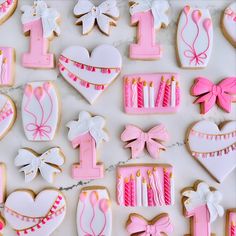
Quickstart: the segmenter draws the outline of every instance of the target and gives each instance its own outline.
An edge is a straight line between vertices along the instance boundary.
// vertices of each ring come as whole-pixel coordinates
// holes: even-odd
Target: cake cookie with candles
[[[124,108],[126,113],[133,114],[144,114],[167,113],[174,113],[178,111],[180,104],[180,91],[179,78],[178,74],[172,73],[154,73],[152,74],[137,74],[125,75],[123,81],[123,90]]]
[[[228,209],[227,211],[226,218],[226,236],[236,236],[236,208],[232,209]]]
[[[43,179],[50,183],[53,183],[54,178],[55,174],[60,173],[61,171],[60,166],[64,165],[64,161],[65,157],[60,148],[56,147],[50,149],[42,154],[37,154],[34,150],[27,148],[25,148],[19,149],[18,154],[15,159],[14,163],[16,167],[21,167],[19,172],[24,172],[25,178],[25,182],[30,182],[36,177],[39,171],[43,178]]]
[[[95,235],[112,236],[112,213],[110,197],[108,192],[106,188],[99,186],[92,186],[90,187],[82,188],[80,193],[78,205],[77,210],[77,228],[78,236],[89,235]]]
[[[126,125],[125,129],[121,135],[121,140],[129,143],[124,147],[127,148],[131,148],[131,158],[135,158],[139,157],[143,150],[146,145],[146,147],[148,152],[152,158],[157,159],[159,156],[160,151],[164,150],[165,151],[166,149],[163,143],[169,140],[169,135],[164,125],[160,124],[158,125],[157,125],[152,128],[147,132],[142,131],[139,127],[132,125]]]
[[[78,0],[78,2],[74,8],[74,14],[78,19],[76,22],[77,25],[82,25],[82,34],[84,35],[89,33],[93,28],[95,24],[97,24],[100,31],[106,35],[110,35],[110,27],[112,26],[116,26],[116,22],[119,17],[119,10],[116,4],[116,0],[107,0],[103,1],[100,5],[96,6],[89,0]]]
[[[0,87],[7,86],[13,86],[15,78],[15,49],[10,47],[0,47]]]
[[[0,25],[2,24],[13,14],[16,9],[18,2],[18,0],[0,0]]]
[[[165,206],[174,205],[174,186],[173,169],[171,165],[159,164],[138,164],[136,165],[123,165],[117,167],[117,177],[116,188],[117,202],[119,206],[131,207],[142,206],[146,207]]]
[[[50,236],[60,225],[63,221],[66,213],[66,201],[63,195],[60,191],[53,189],[47,189],[42,191],[36,195],[30,190],[18,190],[11,193],[7,198],[4,207],[4,215],[6,220],[12,229],[14,229],[17,235],[20,236],[26,235],[29,236]]]
[[[168,236],[169,233],[172,233],[174,228],[169,216],[167,213],[163,213],[159,215],[158,215],[151,220],[146,219],[142,216],[138,214],[134,213],[130,214],[126,224],[126,229],[130,236],[134,236],[155,235],[160,235],[164,234],[164,235]]]
[[[0,140],[8,133],[14,124],[16,119],[16,107],[14,103],[10,97],[6,95],[0,93]]]
[[[177,32],[177,44],[178,58],[181,68],[192,68],[197,69],[206,67],[209,61],[211,55],[213,44],[213,30],[212,21],[210,13],[208,9],[204,9],[194,8],[187,5],[183,9],[179,17]]]
[[[222,28],[223,33],[230,43],[235,47],[236,47],[236,2],[233,2],[224,10],[221,22]]]
[[[224,213],[224,210],[220,203],[222,199],[222,194],[214,188],[209,186],[207,183],[200,181],[196,181],[193,186],[183,189],[181,193],[184,213],[184,216],[191,219],[190,224],[190,234],[187,234],[191,236],[215,235],[211,230],[211,223],[215,221],[218,217],[222,217]]]
[[[61,55],[59,59],[59,70],[64,79],[71,85],[91,104],[95,101],[98,97],[115,79],[120,73],[122,64],[122,58],[120,53],[115,47],[106,44],[102,44],[94,49],[90,54],[86,48],[79,46],[72,46],[64,50]]]
[[[229,121],[225,122],[218,127],[215,123],[207,120],[203,120],[198,122],[191,126],[187,133],[187,142],[188,148],[191,154],[217,181],[221,183],[236,167],[236,121]]]

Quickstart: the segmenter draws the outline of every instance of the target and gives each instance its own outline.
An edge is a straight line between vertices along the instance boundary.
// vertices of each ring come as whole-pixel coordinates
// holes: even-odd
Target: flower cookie
[[[146,145],[146,147],[148,152],[151,156],[152,158],[156,159],[159,157],[159,153],[161,150],[165,150],[165,146],[162,143],[169,140],[169,136],[166,129],[164,125],[161,124],[151,128],[148,132],[144,132],[139,128],[133,125],[127,125],[125,129],[121,135],[121,140],[125,142],[130,142],[124,147],[127,148],[131,148],[132,158],[136,158],[139,157],[143,150]]]
[[[0,140],[7,134],[14,124],[16,119],[16,108],[14,103],[11,98],[6,95],[0,93]]]
[[[197,181],[192,188],[187,188],[182,191],[184,209],[184,213],[185,217],[190,218],[194,218],[191,221],[191,227],[190,225],[191,231],[190,236],[196,236],[211,235],[211,223],[215,221],[218,216],[223,216],[224,210],[220,203],[222,199],[222,194],[218,191],[213,188],[208,186],[206,183]]]
[[[61,167],[64,163],[64,155],[61,150],[60,148],[56,147],[52,148],[40,155],[31,149],[25,148],[19,150],[14,162],[15,166],[20,167],[21,167],[20,172],[24,172],[25,178],[25,182],[30,182],[35,178],[39,171],[42,176],[47,182],[52,183],[54,179],[54,175],[61,172],[60,165]]]
[[[91,104],[95,101],[100,94],[112,83],[119,74],[121,70],[122,62],[122,58],[120,53],[115,47],[108,45],[104,44],[95,48],[90,54],[86,48],[78,46],[73,46],[68,48],[63,51],[59,59],[59,70],[62,75],[66,81],[70,84]]]
[[[29,83],[25,86],[23,99],[22,104],[22,117],[25,134],[28,140],[33,141],[49,141],[53,139],[55,135],[58,126],[60,110],[59,100],[57,91],[55,86],[53,82],[49,81],[42,82],[33,82]]]
[[[0,25],[4,23],[14,12],[17,6],[18,0],[1,0],[0,3]]]
[[[18,190],[11,193],[8,197],[5,203],[4,208],[4,215],[6,220],[9,224],[16,232],[17,236],[21,236],[25,235],[30,236],[50,236],[60,225],[64,219],[66,211],[66,202],[64,197],[60,191],[52,189],[48,189],[40,192],[37,196],[30,190]]]
[[[54,55],[48,52],[49,45],[49,41],[53,39],[54,36],[58,36],[60,33],[60,29],[58,24],[60,19],[59,13],[54,9],[48,7],[46,2],[42,0],[38,0],[34,2],[33,6],[29,6],[29,5],[21,7],[22,14],[21,21],[23,26],[23,30],[26,36],[30,35],[30,47],[29,52],[23,54],[22,59],[22,66],[30,68],[54,68]]]
[[[99,6],[95,6],[91,1],[87,0],[78,0],[78,2],[74,8],[74,14],[78,19],[75,24],[82,25],[83,30],[82,33],[84,35],[89,33],[93,28],[96,22],[100,31],[106,35],[110,35],[110,27],[112,26],[116,26],[116,22],[119,16],[119,10],[116,4],[116,0],[106,0],[102,2]]]
[[[99,145],[103,140],[106,141],[109,139],[107,134],[104,130],[105,123],[105,119],[100,116],[96,116],[92,117],[89,113],[85,111],[81,111],[79,114],[79,121],[71,121],[66,125],[69,129],[68,138],[71,142],[74,149],[80,147],[80,164],[74,164],[72,170],[72,175],[74,179],[79,180],[94,179],[103,178],[104,173],[104,169],[103,164],[99,163],[96,164],[96,150]]]
[[[235,236],[236,234],[236,208],[232,209],[228,209],[227,211],[226,218],[226,236]]]
[[[208,63],[210,58],[213,45],[213,30],[212,21],[210,13],[208,9],[204,9],[194,8],[186,5],[180,15],[179,20],[177,32],[177,46],[179,63],[182,68],[194,68],[194,69],[206,67]]]
[[[110,198],[107,190],[103,187],[95,186],[97,187],[91,187],[83,188],[80,193],[79,201],[77,209],[77,226],[78,236],[90,235],[94,235],[111,236],[112,234],[112,214]]]
[[[213,122],[205,120],[196,123],[191,127],[187,135],[187,141],[191,154],[218,182],[222,182],[236,167],[236,121],[230,121],[226,122],[219,127]]]
[[[173,226],[168,215],[169,214],[164,213],[157,216],[151,220],[150,221],[146,219],[140,215],[135,213],[131,214],[130,213],[128,220],[126,224],[126,229],[130,236],[137,236],[152,235],[156,235],[158,236],[163,234],[167,236],[169,235],[167,234],[173,232]]]
[[[11,86],[14,84],[15,76],[15,50],[14,48],[6,47],[0,47],[0,87],[7,86]]]
[[[146,207],[163,206],[174,205],[174,191],[173,170],[172,166],[168,165],[148,164],[140,164],[138,165],[126,165],[117,167],[117,199],[118,205],[123,206],[130,207],[142,206]]]
[[[224,11],[221,24],[222,24],[222,30],[225,36],[234,47],[236,47],[236,2],[232,2]]]

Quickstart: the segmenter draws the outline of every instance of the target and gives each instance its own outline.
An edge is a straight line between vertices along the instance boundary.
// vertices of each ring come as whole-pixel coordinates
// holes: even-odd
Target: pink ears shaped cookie
[[[82,34],[84,35],[89,33],[93,28],[95,24],[97,24],[100,31],[106,35],[110,35],[110,27],[112,26],[116,26],[116,22],[119,17],[119,10],[116,4],[116,0],[107,0],[103,1],[100,5],[96,6],[89,0],[78,0],[78,2],[74,8],[74,14],[78,19],[75,24],[82,25]]]
[[[126,224],[126,229],[130,236],[135,236],[154,235],[161,235],[163,234],[168,236],[169,233],[173,232],[174,228],[172,223],[171,222],[169,215],[165,213],[163,213],[157,216],[151,220],[150,221],[146,219],[142,216],[138,214],[134,213],[133,213],[131,214],[130,214]]]
[[[224,210],[220,203],[222,199],[222,195],[221,193],[204,182],[197,181],[194,186],[189,188],[185,188],[182,192],[183,200],[182,200],[184,208],[184,216],[188,218],[194,218],[191,221],[191,236],[202,235],[211,235],[211,223],[215,221],[218,217],[222,217],[224,213]]]
[[[62,193],[57,190],[51,189],[46,190],[42,191],[36,196],[32,191],[28,190],[19,190],[11,193],[8,197],[5,203],[4,210],[4,215],[6,220],[9,224],[16,232],[16,234],[20,236],[24,235],[31,236],[50,236],[60,225],[64,219],[66,212],[66,201]]]
[[[202,68],[206,67],[209,61],[211,55],[213,44],[213,29],[211,16],[209,10],[205,9],[193,8],[189,6],[185,6],[180,15],[179,20],[177,32],[177,44],[178,56],[179,62],[181,67],[186,68]]]
[[[111,203],[110,199],[109,194],[106,188],[98,186],[94,187],[82,188],[79,199],[77,210],[77,230],[79,236],[86,235],[97,235],[112,236],[112,214]]]
[[[126,125],[125,129],[121,135],[121,140],[129,143],[124,147],[127,148],[131,148],[131,158],[135,158],[140,157],[140,155],[146,146],[148,152],[152,158],[157,159],[161,150],[165,150],[166,149],[163,143],[169,140],[169,136],[166,129],[164,125],[160,124],[152,128],[147,132],[142,131],[141,129],[136,126],[132,125]]]
[[[236,208],[232,209],[228,209],[227,211],[226,218],[226,236],[235,236],[236,234]]]
[[[232,102],[236,102],[236,77],[227,77],[217,84],[215,84],[206,78],[202,77],[197,77],[199,78],[196,78],[193,85],[191,89],[191,95],[196,96],[197,98],[194,103],[200,104],[201,110],[201,114],[205,114],[216,104],[223,110],[226,112],[230,113],[231,111],[231,104]]]
[[[205,120],[196,123],[191,127],[187,135],[187,140],[188,146],[192,156],[220,183],[236,168],[236,121],[230,121],[226,122],[219,127],[213,122]]]
[[[95,48],[90,54],[86,48],[79,46],[73,46],[68,48],[63,51],[59,59],[59,70],[65,80],[71,85],[91,104],[95,101],[98,97],[115,79],[119,74],[121,70],[122,64],[122,58],[120,52],[114,47],[110,45],[103,44]]]
[[[3,0],[1,1],[0,2],[0,25],[4,23],[14,12],[17,6],[18,0]]]

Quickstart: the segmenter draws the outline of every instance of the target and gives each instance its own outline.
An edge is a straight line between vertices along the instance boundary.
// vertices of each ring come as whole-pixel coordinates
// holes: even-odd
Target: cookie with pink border
[[[235,236],[236,234],[236,208],[232,209],[228,209],[227,211],[226,218],[226,236]]]
[[[14,12],[17,7],[18,0],[1,0],[0,3],[0,25],[4,23]]]

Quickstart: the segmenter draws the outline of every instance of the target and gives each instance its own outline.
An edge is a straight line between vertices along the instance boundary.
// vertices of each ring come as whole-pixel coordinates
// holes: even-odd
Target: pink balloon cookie
[[[17,6],[18,0],[1,0],[0,3],[0,25],[4,23],[14,12]]]
[[[156,73],[152,74],[133,74],[124,76],[123,89],[124,108],[126,113],[135,114],[141,114],[164,113],[172,113],[177,111],[180,105],[180,88],[178,80],[178,74],[172,73]]]
[[[236,234],[236,208],[232,209],[228,209],[227,211],[226,220],[226,236],[235,236]]]
[[[201,114],[205,114],[206,113],[216,104],[225,111],[229,113],[231,112],[231,103],[236,101],[234,97],[236,94],[236,77],[228,77],[224,79],[216,85],[206,78],[202,77],[197,77],[199,78],[196,78],[193,85],[191,89],[191,94],[198,97],[195,101],[194,103],[200,104],[201,108]]]
[[[5,203],[4,210],[4,215],[6,220],[9,224],[16,232],[17,236],[21,236],[25,235],[30,236],[50,236],[60,225],[64,219],[66,211],[66,202],[64,197],[60,191],[52,189],[48,189],[41,192],[36,196],[31,190],[18,190],[11,193],[8,197]]]
[[[68,48],[63,51],[59,59],[59,68],[60,72],[66,81],[74,87],[78,92],[82,94],[87,101],[92,104],[97,98],[115,79],[119,74],[121,70],[122,62],[122,58],[120,53],[115,47],[108,45],[104,44],[95,48],[90,54],[86,48],[78,46],[73,46]]]
[[[77,209],[77,226],[78,236],[88,235],[92,235],[111,236],[112,234],[112,214],[110,198],[108,192],[104,187],[97,186],[95,187],[91,187],[83,188],[80,193],[79,201]]]
[[[162,50],[160,45],[155,43],[155,34],[156,30],[160,30],[162,28],[167,27],[169,23],[169,19],[167,15],[167,11],[169,10],[169,5],[168,1],[164,0],[154,0],[151,2],[144,0],[129,0],[130,3],[131,25],[135,26],[138,25],[137,36],[137,44],[130,44],[130,51],[129,55],[131,59],[158,59],[162,57]]]
[[[189,188],[185,188],[182,192],[184,209],[184,215],[188,218],[192,218],[190,227],[191,229],[190,236],[209,236],[213,235],[211,232],[211,223],[215,221],[219,216],[222,217],[224,213],[224,208],[219,204],[222,199],[222,194],[218,191],[213,188],[208,186],[206,183],[197,181],[194,186]]]
[[[60,110],[60,107],[57,90],[53,82],[49,81],[45,81],[43,82],[33,82],[29,83],[25,86],[23,99],[22,104],[22,117],[25,134],[28,140],[33,141],[49,141],[53,139],[55,135],[58,126]]]
[[[191,127],[188,136],[187,141],[191,154],[217,181],[221,183],[236,167],[236,121],[229,121],[220,126],[220,128],[213,122],[205,120],[196,123]]]
[[[22,66],[30,68],[54,68],[54,55],[48,52],[49,45],[49,41],[56,35],[57,37],[60,33],[60,29],[58,24],[60,17],[59,13],[54,9],[48,7],[46,2],[42,0],[34,1],[33,7],[28,5],[21,7],[22,14],[21,21],[23,26],[23,30],[26,36],[30,34],[30,47],[29,52],[23,54],[22,59]]]
[[[130,207],[142,206],[146,207],[163,206],[174,205],[174,187],[173,170],[172,166],[168,165],[148,164],[140,164],[138,165],[126,165],[117,167],[117,199],[118,205],[123,206]]]
[[[146,145],[146,147],[148,152],[152,158],[157,159],[161,150],[165,150],[166,149],[162,142],[164,142],[169,140],[169,136],[166,129],[164,125],[160,124],[152,128],[147,132],[142,131],[141,129],[133,125],[127,125],[125,129],[121,135],[121,140],[129,143],[124,147],[127,148],[131,148],[131,158],[135,158],[139,157],[143,150]]]
[[[6,47],[0,47],[0,87],[7,86],[11,86],[14,84],[15,76],[15,50],[14,48]]]

